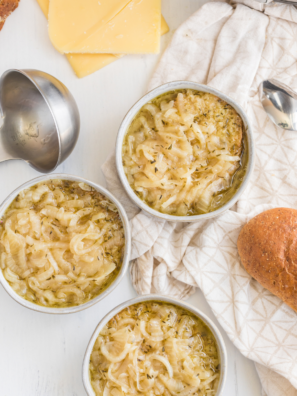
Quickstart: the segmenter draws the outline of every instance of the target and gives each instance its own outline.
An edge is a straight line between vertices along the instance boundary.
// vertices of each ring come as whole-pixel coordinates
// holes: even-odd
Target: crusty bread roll
[[[278,208],[266,211],[256,216],[243,227],[239,236],[237,244],[240,257],[243,265],[249,274],[259,282],[262,286],[266,288],[290,306],[293,310],[297,311],[297,210],[285,208]]]
[[[0,0],[0,31],[2,29],[7,18],[18,6],[20,0]]]

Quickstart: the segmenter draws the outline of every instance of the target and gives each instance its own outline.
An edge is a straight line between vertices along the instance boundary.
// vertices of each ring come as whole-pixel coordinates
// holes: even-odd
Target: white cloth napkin
[[[150,89],[169,81],[178,80],[189,80],[210,85],[222,91],[240,102],[252,120],[256,150],[256,164],[252,180],[237,205],[236,211],[229,211],[215,220],[186,224],[176,224],[155,219],[137,209],[126,195],[118,179],[113,156],[108,159],[103,168],[108,187],[123,203],[131,220],[132,236],[132,256],[131,277],[138,294],[156,293],[165,294],[184,300],[199,287],[203,292],[214,313],[230,338],[243,355],[255,361],[263,387],[263,395],[274,396],[297,396],[297,314],[284,303],[253,280],[241,265],[236,246],[238,235],[242,227],[248,220],[269,207],[284,206],[297,208],[297,135],[275,127],[266,115],[259,100],[258,88],[261,81],[274,76],[297,90],[297,11],[296,7],[276,4],[264,5],[252,0],[237,0],[245,3],[234,7],[224,2],[208,2],[178,29],[164,54],[150,83]]]

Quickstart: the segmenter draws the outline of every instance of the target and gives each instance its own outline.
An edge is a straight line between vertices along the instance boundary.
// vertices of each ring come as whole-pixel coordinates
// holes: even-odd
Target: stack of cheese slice
[[[78,78],[84,77],[108,65],[128,53],[147,53],[158,52],[160,43],[160,35],[167,33],[170,29],[160,12],[161,0],[52,0],[37,0],[44,14],[49,20],[49,32],[52,43],[58,51],[65,54]]]

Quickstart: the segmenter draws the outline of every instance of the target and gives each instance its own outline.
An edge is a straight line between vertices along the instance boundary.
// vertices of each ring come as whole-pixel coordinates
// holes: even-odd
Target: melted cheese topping
[[[106,289],[113,281],[121,268],[124,246],[124,234],[123,225],[115,205],[98,192],[86,184],[59,180],[52,180],[47,182],[43,182],[21,192],[12,203],[6,212],[1,222],[0,229],[0,265],[4,276],[16,293],[28,300],[43,306],[54,307],[67,307],[82,304],[92,299]]]
[[[245,164],[242,160],[244,152],[243,131],[243,124],[241,118],[231,106],[212,94],[188,90],[180,90],[167,93],[145,105],[133,121],[125,137],[122,154],[124,170],[130,185],[137,195],[151,207],[160,212],[168,214],[181,216],[202,214],[213,211],[224,205],[234,194],[239,187],[245,173]]]
[[[96,396],[154,395],[175,396],[186,396],[190,395],[205,396],[215,396],[220,376],[220,369],[217,346],[213,335],[205,324],[197,317],[185,310],[174,305],[155,302],[148,302],[131,306],[119,313],[104,327],[96,341],[90,358],[90,378]]]

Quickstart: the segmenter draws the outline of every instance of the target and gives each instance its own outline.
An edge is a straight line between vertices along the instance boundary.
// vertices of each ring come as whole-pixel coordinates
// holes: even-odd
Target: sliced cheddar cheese
[[[49,6],[49,1],[51,0],[37,0],[38,3],[43,13],[48,20]]]
[[[66,54],[67,59],[72,67],[76,75],[80,78],[82,78],[95,72],[101,69],[117,60],[121,57],[126,56],[123,54],[119,55],[107,54]]]
[[[164,17],[163,16],[162,14],[161,16],[161,36],[164,35],[169,32],[169,27]]]
[[[76,75],[80,78],[87,76],[97,71],[115,61],[125,55],[119,54],[116,55],[112,54],[65,54]],[[46,18],[48,18],[49,6],[49,0],[37,0],[40,7]],[[169,27],[166,21],[162,15],[161,18],[161,35],[165,34],[169,31]]]
[[[115,61],[124,56],[124,54],[80,54],[73,53],[69,54],[65,54],[74,71],[76,75],[80,78],[82,78],[93,73]],[[165,34],[169,31],[169,27],[163,16],[161,18],[161,35]],[[50,1],[48,0],[37,0],[40,1]]]
[[[161,23],[161,0],[51,0],[49,8],[49,35],[52,42],[56,49],[62,53],[109,53],[113,54],[142,53],[155,53],[159,52],[160,45]]]

